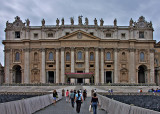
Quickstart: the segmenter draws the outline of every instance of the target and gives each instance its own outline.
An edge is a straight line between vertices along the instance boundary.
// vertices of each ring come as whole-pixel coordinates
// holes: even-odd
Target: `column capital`
[[[96,47],[94,48],[96,52],[97,51],[99,50],[99,47]]]
[[[5,52],[10,52],[12,50],[9,48],[4,49],[6,50],[2,50]]]
[[[65,47],[61,47],[61,51],[64,51],[65,49]]]
[[[154,53],[155,51],[156,50],[152,48],[151,50],[150,48],[150,53]]]
[[[85,47],[85,51],[88,51],[89,49],[89,47]]]
[[[41,52],[45,52],[47,50],[45,48],[41,48],[40,50]]]
[[[26,52],[30,52],[30,48],[24,48],[23,51]]]
[[[114,52],[119,52],[120,49],[116,48],[114,48]]]
[[[59,51],[60,48],[55,48],[56,51]]]
[[[104,51],[105,48],[100,48],[101,51]]]
[[[128,48],[129,52],[135,52],[137,50],[134,48],[129,48],[129,50]]]
[[[75,47],[70,47],[72,52],[73,50],[74,52]]]

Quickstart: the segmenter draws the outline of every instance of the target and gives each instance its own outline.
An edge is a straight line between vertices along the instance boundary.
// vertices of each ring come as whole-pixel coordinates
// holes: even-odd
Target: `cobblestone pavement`
[[[47,107],[42,110],[39,111],[33,114],[77,114],[76,109],[76,105],[75,103],[75,108],[72,108],[71,103],[66,103],[65,98],[64,96],[63,99],[57,102],[55,106],[53,104]],[[89,106],[91,98],[89,94],[88,96],[90,97],[86,97],[88,98],[82,103],[81,108],[80,114],[90,114],[89,110]],[[81,86],[76,86],[75,88],[71,87],[73,88],[67,88],[65,89],[70,89],[68,90],[73,89],[77,90],[81,89],[84,90],[82,89],[86,89],[89,91],[92,90],[90,89],[88,90],[88,87],[86,88],[85,86],[84,88]],[[107,114],[105,111],[98,108],[97,109],[97,113],[100,114]]]

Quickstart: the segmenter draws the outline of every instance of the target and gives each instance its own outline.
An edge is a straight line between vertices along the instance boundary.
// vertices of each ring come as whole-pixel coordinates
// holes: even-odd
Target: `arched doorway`
[[[138,83],[145,83],[147,78],[146,74],[147,68],[145,65],[140,65],[138,68]]]
[[[21,70],[21,66],[19,65],[15,65],[13,68],[13,82],[16,83],[22,83],[22,77]]]

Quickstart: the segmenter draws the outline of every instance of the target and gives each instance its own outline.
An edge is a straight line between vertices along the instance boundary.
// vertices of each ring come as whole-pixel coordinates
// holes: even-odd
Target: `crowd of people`
[[[77,90],[72,90],[71,88],[70,92],[68,89],[65,94],[66,102],[67,103],[71,103],[71,107],[72,105],[73,109],[76,103],[76,112],[79,113],[80,113],[81,105],[86,99],[87,97],[87,91],[85,88],[83,91],[80,89],[76,91]],[[97,114],[97,105],[99,105],[98,98],[96,92],[96,88],[93,92],[90,104],[91,105],[93,110],[93,114]],[[55,106],[56,102],[56,99],[58,95],[55,89],[53,92],[53,103]]]
[[[160,89],[159,88],[155,89],[151,88],[153,89],[149,89],[148,92],[160,92]]]

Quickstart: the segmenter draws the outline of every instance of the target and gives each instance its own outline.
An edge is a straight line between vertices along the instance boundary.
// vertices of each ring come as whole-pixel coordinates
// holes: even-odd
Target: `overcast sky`
[[[56,23],[56,19],[58,18],[61,20],[64,16],[65,22],[65,24],[70,24],[70,17],[74,17],[75,23],[76,25],[78,22],[78,16],[81,15],[83,16],[83,23],[86,16],[89,20],[89,24],[93,24],[94,17],[95,19],[96,17],[99,23],[100,18],[103,18],[104,22],[104,25],[113,25],[113,21],[116,17],[117,21],[117,25],[120,26],[127,26],[129,25],[129,21],[132,17],[133,21],[137,21],[140,16],[144,16],[146,20],[148,22],[152,21],[154,30],[154,40],[159,41],[160,35],[160,0],[0,0],[0,41],[4,40],[5,38],[5,34],[4,30],[6,26],[6,21],[13,22],[16,16],[20,16],[21,19],[24,23],[27,18],[31,21],[30,25],[33,26],[40,26],[41,24],[41,20],[44,18],[46,21],[46,25],[55,25]],[[0,43],[0,62],[3,66],[4,64],[4,47],[2,43]]]

